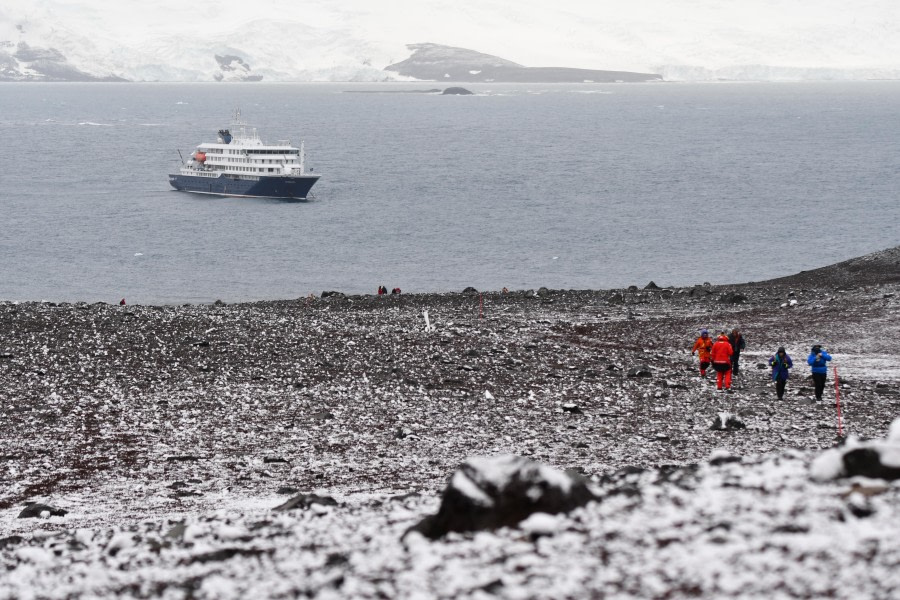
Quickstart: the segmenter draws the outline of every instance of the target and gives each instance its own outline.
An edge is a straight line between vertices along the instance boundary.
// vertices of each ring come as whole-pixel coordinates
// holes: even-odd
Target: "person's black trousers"
[[[785,379],[780,378],[776,380],[776,386],[777,396],[779,400],[783,399],[785,391],[787,381],[786,377]]]
[[[812,373],[812,377],[814,382],[815,390],[815,394],[816,400],[821,400],[824,391],[827,375],[826,373]]]

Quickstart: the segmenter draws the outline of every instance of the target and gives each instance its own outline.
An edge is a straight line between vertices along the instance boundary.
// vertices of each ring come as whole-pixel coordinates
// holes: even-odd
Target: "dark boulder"
[[[45,504],[32,502],[27,504],[25,508],[19,513],[18,518],[40,518],[44,512],[51,516],[65,516],[68,511],[50,506]]]
[[[484,458],[471,458],[455,472],[443,494],[441,505],[437,514],[427,517],[407,532],[416,531],[431,539],[437,539],[451,532],[490,530],[515,525],[536,512],[555,514],[568,512],[587,503],[595,498],[586,481],[517,455]]]
[[[738,304],[744,303],[747,301],[747,297],[742,294],[734,292],[730,292],[723,295],[719,297],[719,302],[725,303]]]
[[[464,289],[462,293],[465,294],[475,294],[479,293],[477,289],[473,287],[469,286]]]
[[[337,501],[333,498],[329,496],[319,496],[315,494],[301,494],[293,497],[284,503],[274,508],[273,510],[279,512],[298,509],[306,510],[316,504],[324,506],[337,506]]]
[[[646,290],[657,290],[661,289],[655,282],[651,280],[644,288]]]
[[[652,377],[652,372],[648,366],[644,365],[637,367],[630,368],[627,374],[628,377]]]
[[[709,290],[701,286],[696,286],[690,289],[689,296],[692,297],[705,297],[710,294]]]
[[[344,293],[337,291],[324,291],[320,294],[322,298],[335,297],[344,297],[345,295]]]
[[[893,465],[887,465],[882,462],[880,453],[876,448],[868,447],[850,449],[844,453],[842,458],[845,472],[847,477],[859,476],[889,480],[900,479],[900,467]]]

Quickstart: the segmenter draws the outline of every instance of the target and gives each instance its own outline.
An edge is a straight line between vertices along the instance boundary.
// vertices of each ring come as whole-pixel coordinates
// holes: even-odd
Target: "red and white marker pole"
[[[839,381],[838,372],[836,367],[834,367],[835,387],[835,392],[837,415],[838,426],[839,432],[839,436],[843,437],[842,417],[839,394]]]

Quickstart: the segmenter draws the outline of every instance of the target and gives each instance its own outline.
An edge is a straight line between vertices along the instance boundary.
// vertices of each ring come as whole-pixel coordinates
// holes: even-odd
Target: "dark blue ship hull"
[[[169,181],[173,188],[180,191],[227,196],[278,198],[293,199],[306,199],[311,189],[318,179],[318,175],[309,175],[290,177],[260,177],[255,180],[241,179],[231,176],[222,176],[214,178],[175,174],[169,174]]]

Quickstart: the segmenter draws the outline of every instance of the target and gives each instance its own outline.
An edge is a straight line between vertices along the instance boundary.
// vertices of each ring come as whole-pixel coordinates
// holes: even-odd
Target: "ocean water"
[[[843,83],[472,85],[475,96],[444,96],[401,92],[432,88],[435,84],[0,84],[0,253],[0,300],[102,301],[146,304],[295,298],[327,290],[372,294],[380,284],[410,292],[538,288],[605,288],[656,283],[662,286],[756,281],[821,266],[900,243],[900,82]],[[265,140],[305,140],[309,166],[322,175],[309,202],[199,196],[171,191],[166,177],[198,143],[212,140],[237,106]]]

